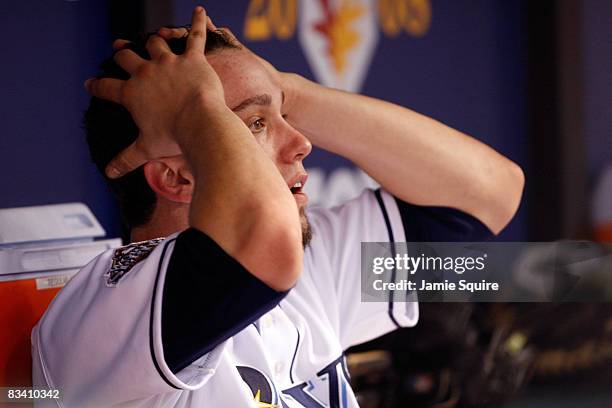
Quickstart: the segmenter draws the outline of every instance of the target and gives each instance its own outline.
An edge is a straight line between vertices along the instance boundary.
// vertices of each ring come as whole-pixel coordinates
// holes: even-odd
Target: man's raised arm
[[[289,122],[308,137],[313,144],[349,159],[362,168],[387,190],[403,201],[417,205],[451,207],[472,215],[486,225],[492,232],[497,233],[505,227],[517,210],[523,190],[524,178],[522,171],[517,165],[484,144],[435,120],[400,106],[372,98],[324,87],[295,74],[281,74],[286,96],[284,111]]]

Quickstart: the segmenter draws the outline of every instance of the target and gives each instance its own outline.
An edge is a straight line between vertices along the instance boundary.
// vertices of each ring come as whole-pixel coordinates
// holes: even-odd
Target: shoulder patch
[[[110,270],[104,274],[106,281],[106,285],[109,287],[115,287],[126,274],[138,263],[149,256],[149,254],[165,239],[164,237],[129,244],[115,250],[113,256]]]

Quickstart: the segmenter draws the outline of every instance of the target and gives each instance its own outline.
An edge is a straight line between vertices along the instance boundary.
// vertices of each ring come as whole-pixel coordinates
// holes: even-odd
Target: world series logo
[[[360,90],[372,60],[381,32],[388,37],[394,38],[403,33],[413,37],[422,37],[429,31],[432,19],[432,10],[430,0],[300,0],[251,0],[245,18],[243,33],[245,38],[250,41],[266,41],[272,39],[288,40],[294,38],[297,32],[299,42],[318,82],[324,85],[353,92]]]

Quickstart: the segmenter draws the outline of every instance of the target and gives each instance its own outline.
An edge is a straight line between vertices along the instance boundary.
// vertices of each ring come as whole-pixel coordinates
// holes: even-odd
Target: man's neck
[[[136,242],[145,241],[161,237],[165,237],[181,229],[174,229],[170,230],[165,228],[161,228],[148,226],[142,226],[140,227],[136,227],[131,230],[130,239],[131,242]]]
[[[179,208],[175,208],[169,209],[158,206],[155,210],[149,222],[143,225],[132,228],[130,236],[131,242],[139,242],[161,237],[165,237],[182,230],[189,228],[188,213],[185,209]]]

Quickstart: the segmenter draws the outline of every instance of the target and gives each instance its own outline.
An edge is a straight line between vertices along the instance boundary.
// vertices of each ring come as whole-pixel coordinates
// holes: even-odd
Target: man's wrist
[[[176,139],[182,150],[188,149],[193,140],[192,140],[195,135],[201,136],[206,134],[207,129],[204,129],[202,124],[208,122],[213,122],[217,118],[224,115],[225,111],[229,110],[222,99],[216,96],[208,95],[205,94],[194,97],[181,111],[178,116],[175,130],[177,139]]]
[[[299,101],[310,81],[298,74],[294,73],[288,73],[282,72],[280,74],[282,82],[281,86],[285,96],[285,100],[283,106],[283,113],[291,116],[295,112],[295,108],[301,105]]]

